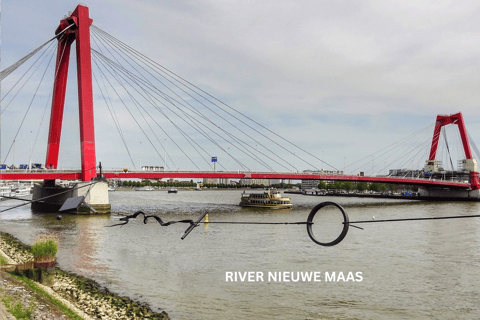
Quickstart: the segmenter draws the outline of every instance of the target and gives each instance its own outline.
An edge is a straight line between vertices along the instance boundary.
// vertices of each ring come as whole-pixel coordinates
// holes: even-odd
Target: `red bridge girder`
[[[276,179],[299,180],[322,180],[387,183],[423,186],[430,186],[469,189],[471,184],[466,183],[446,181],[395,177],[378,177],[347,175],[324,175],[306,174],[284,173],[252,173],[220,172],[196,172],[192,171],[186,172],[111,172],[107,171],[102,174],[108,179],[168,179],[172,178],[183,179],[214,178],[221,178],[240,179],[244,178],[261,179]],[[81,178],[81,172],[59,172],[3,173],[0,174],[0,180],[30,180],[53,179],[61,179],[65,180]]]

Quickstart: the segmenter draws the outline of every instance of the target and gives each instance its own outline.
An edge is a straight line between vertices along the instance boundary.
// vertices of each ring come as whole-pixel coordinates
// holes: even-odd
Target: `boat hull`
[[[242,207],[252,207],[259,208],[278,209],[290,209],[294,206],[291,204],[287,204],[269,205],[252,204],[248,204],[240,203],[239,205]]]

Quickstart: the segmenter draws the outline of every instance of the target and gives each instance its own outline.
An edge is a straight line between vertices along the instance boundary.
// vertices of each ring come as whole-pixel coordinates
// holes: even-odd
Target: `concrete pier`
[[[48,213],[57,213],[66,200],[73,197],[84,196],[86,204],[87,203],[97,211],[97,214],[108,214],[111,210],[111,206],[109,202],[108,185],[106,181],[96,181],[71,183],[67,186],[63,185],[58,181],[52,180],[47,180],[42,184],[34,184],[32,201],[48,197],[50,197],[40,201],[32,202],[31,207],[33,211]],[[83,214],[94,214],[88,207],[81,205],[76,212],[72,212],[70,213]]]

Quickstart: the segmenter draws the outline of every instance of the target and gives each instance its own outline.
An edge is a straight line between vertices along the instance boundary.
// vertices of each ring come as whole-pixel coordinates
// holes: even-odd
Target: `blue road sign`
[[[217,157],[212,157],[211,163],[212,162],[217,162]]]

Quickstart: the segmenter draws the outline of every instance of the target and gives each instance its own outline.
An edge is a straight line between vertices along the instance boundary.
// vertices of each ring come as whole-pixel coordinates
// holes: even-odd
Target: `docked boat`
[[[16,189],[14,194],[16,198],[17,197],[21,197],[28,196],[31,194],[31,189],[32,188],[23,186]]]
[[[292,208],[291,200],[287,197],[283,197],[279,191],[275,189],[270,189],[262,193],[256,193],[246,194],[244,191],[241,198],[240,206],[245,207],[257,207],[262,208],[281,209],[285,209]]]
[[[146,186],[138,188],[134,189],[137,191],[154,191],[155,189],[153,187],[149,186]]]
[[[5,197],[11,197],[13,192],[11,186],[0,186],[0,197],[2,197],[1,200],[4,200],[8,198],[2,198]]]
[[[170,188],[169,190],[168,188],[168,193],[176,193],[179,191],[175,188]]]
[[[116,191],[117,190],[113,187],[109,187],[108,190],[110,192]]]

